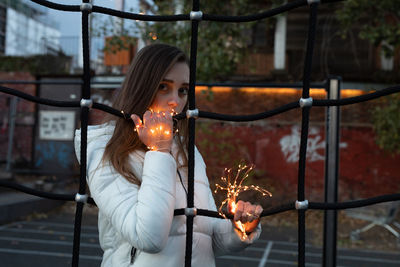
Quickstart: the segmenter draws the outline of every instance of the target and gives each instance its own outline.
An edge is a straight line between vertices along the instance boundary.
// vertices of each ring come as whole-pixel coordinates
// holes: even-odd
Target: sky
[[[80,43],[81,25],[81,12],[70,12],[60,11],[52,9],[48,9],[48,16],[51,20],[56,22],[56,28],[58,28],[61,34],[60,42],[63,49],[67,54],[76,53],[81,49]],[[117,9],[119,0],[91,0],[92,4],[99,6]],[[138,0],[125,0],[125,10],[130,10],[131,8],[135,12],[139,12]],[[71,5],[79,5],[83,2],[80,0],[51,0],[51,2],[62,4]],[[96,42],[92,42],[92,46],[91,50],[92,58],[96,58],[97,52],[103,44],[98,41]],[[109,16],[101,14],[95,13],[95,22],[101,19],[107,21]],[[94,29],[97,25],[93,25]]]
[[[49,16],[54,19],[56,19],[59,23],[59,29],[63,36],[77,36],[80,30],[81,20],[81,14],[78,12],[67,12],[49,9]],[[99,6],[111,8],[115,9],[117,1],[111,0],[92,0],[92,4]],[[74,5],[79,5],[83,2],[79,0],[52,0],[52,2],[61,4]],[[137,0],[126,0],[125,5],[126,11],[130,8],[138,9]]]

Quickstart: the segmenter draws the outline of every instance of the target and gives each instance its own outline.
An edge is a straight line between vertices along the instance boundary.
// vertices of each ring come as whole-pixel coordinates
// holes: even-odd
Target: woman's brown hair
[[[141,49],[136,55],[128,71],[119,94],[113,104],[114,108],[129,114],[136,114],[142,117],[153,101],[157,93],[159,85],[162,80],[173,65],[179,62],[183,62],[187,63],[187,57],[180,49],[166,44],[152,44]],[[140,185],[140,181],[134,174],[129,163],[129,157],[130,153],[136,150],[148,151],[148,149],[141,141],[134,129],[133,121],[107,116],[106,121],[116,120],[114,133],[106,146],[102,161],[109,161],[115,169],[119,173],[126,178],[129,182]],[[187,119],[177,121],[178,137],[174,139],[178,142],[179,151],[177,155],[183,159],[183,166],[187,166],[187,156],[185,148],[187,144]],[[187,108],[187,103],[183,111],[185,112]]]

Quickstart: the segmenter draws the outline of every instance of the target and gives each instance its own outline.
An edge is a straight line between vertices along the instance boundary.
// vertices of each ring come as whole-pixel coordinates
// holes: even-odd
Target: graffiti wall
[[[196,142],[207,164],[208,174],[211,179],[219,176],[224,167],[231,168],[234,163],[242,160],[248,163],[253,163],[258,174],[259,183],[273,184],[279,187],[275,190],[286,195],[296,197],[297,189],[298,165],[300,141],[300,124],[281,126],[274,125],[264,126],[236,126],[232,124],[210,123],[205,127],[199,126]],[[358,198],[400,192],[400,156],[390,155],[378,148],[374,140],[375,135],[370,127],[343,127],[340,131],[339,193],[341,200]],[[323,200],[325,147],[325,131],[324,126],[310,126],[307,148],[306,187],[306,195],[313,200]],[[228,158],[221,164],[217,162],[223,160],[227,154]],[[203,137],[209,141],[204,142]]]
[[[37,171],[41,173],[64,175],[69,175],[79,173],[79,166],[77,163],[73,143],[74,133],[79,124],[79,108],[62,108],[42,105],[38,105],[38,109],[37,124],[34,142],[34,155],[33,168]],[[66,84],[62,85],[56,84],[41,84],[39,92],[39,96],[45,98],[63,101],[71,101],[80,99],[81,86],[78,84]],[[76,77],[63,80],[80,81]],[[50,78],[42,78],[43,82]]]

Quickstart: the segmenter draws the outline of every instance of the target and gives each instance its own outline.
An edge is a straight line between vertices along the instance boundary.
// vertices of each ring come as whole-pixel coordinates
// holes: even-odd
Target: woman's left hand
[[[260,216],[263,210],[261,206],[259,205],[254,205],[249,202],[244,202],[240,200],[236,203],[236,207],[234,211],[234,217],[233,222],[238,229],[240,229],[241,228],[237,225],[239,221],[244,227],[246,233],[250,233],[254,231],[254,230],[257,226],[260,220]]]

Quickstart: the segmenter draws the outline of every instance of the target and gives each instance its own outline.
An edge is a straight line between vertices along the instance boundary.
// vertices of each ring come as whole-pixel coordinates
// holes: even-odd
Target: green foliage
[[[386,56],[392,56],[396,48],[400,46],[400,1],[386,0],[349,0],[341,3],[341,8],[336,11],[337,17],[342,27],[342,36],[345,37],[348,31],[356,27],[360,28],[359,38],[368,40],[376,46],[381,45]]]
[[[337,17],[342,27],[342,36],[345,37],[350,30],[359,29],[359,37],[368,40],[376,46],[380,45],[387,57],[391,57],[400,46],[400,1],[386,0],[349,0],[341,3],[342,8],[337,10]],[[376,108],[373,114],[374,128],[377,135],[377,142],[380,147],[392,153],[400,153],[400,96],[398,94],[393,96],[382,99],[381,102],[382,106]]]
[[[197,79],[206,82],[211,81],[222,80],[231,74],[235,72],[237,65],[246,54],[249,40],[254,22],[242,23],[227,23],[204,21],[199,22],[197,57]],[[176,22],[147,23],[143,33],[143,38],[152,42],[159,41],[177,46],[183,49],[189,56],[191,33],[191,23],[186,21]],[[212,1],[201,1],[201,9],[203,13],[225,15],[246,15],[259,12],[260,8],[260,3],[248,0],[228,0]],[[156,0],[155,3],[158,7],[157,14],[170,15],[175,14],[176,10],[176,2]],[[183,11],[178,13],[188,14],[191,9],[191,1],[184,0]],[[267,0],[263,5],[263,9],[269,9]]]
[[[112,53],[115,54],[119,51],[124,50],[129,50],[131,46],[135,46],[137,42],[137,39],[133,37],[126,35],[121,36],[115,35],[111,35],[113,36],[109,36],[105,43],[103,50],[103,51],[107,51]]]
[[[0,71],[24,71],[29,72],[35,75],[56,74],[65,74],[69,73],[69,69],[71,64],[71,58],[62,54],[57,56],[53,55],[37,55],[35,56],[24,57],[10,56],[0,56]]]
[[[231,142],[234,138],[234,133],[228,129],[224,129],[216,131],[212,127],[212,123],[205,122],[197,125],[199,126],[196,129],[198,133],[200,132],[205,136],[199,140],[198,145],[200,151],[207,151],[207,157],[210,158],[218,159],[218,164],[221,166],[227,166],[232,163],[232,155],[239,155],[237,150],[240,146],[240,140],[236,140],[236,142]]]
[[[381,105],[375,108],[373,112],[374,129],[377,135],[376,143],[383,149],[389,152],[394,154],[396,153],[400,154],[400,94],[398,93],[393,95],[380,99]]]
[[[103,51],[110,52],[114,54],[122,50],[128,50],[131,46],[135,46],[137,43],[137,38],[132,36],[139,36],[139,31],[133,29],[137,28],[136,22],[128,21],[130,23],[128,24],[124,22],[126,21],[110,16],[105,17],[103,14],[92,14],[91,17],[92,21],[91,25],[96,25],[90,29],[92,36],[99,38],[106,38],[104,45]],[[131,12],[133,10],[128,10]],[[109,26],[112,25],[112,27]]]

